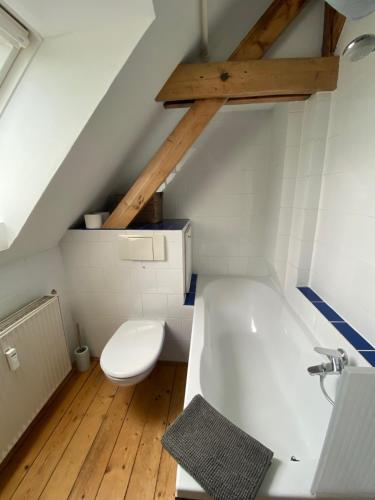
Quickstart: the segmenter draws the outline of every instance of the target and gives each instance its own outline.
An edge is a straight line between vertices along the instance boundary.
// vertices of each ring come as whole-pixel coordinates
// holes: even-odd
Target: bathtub
[[[323,361],[312,350],[318,343],[290,308],[270,280],[220,277],[200,277],[196,296],[185,400],[185,407],[196,393],[200,393],[217,409],[238,426],[274,451],[274,460],[259,493],[259,498],[298,499],[312,498],[310,490],[332,408],[320,391],[318,378],[309,376],[306,367]],[[176,489],[178,497],[186,499],[210,499],[194,479],[178,466]]]

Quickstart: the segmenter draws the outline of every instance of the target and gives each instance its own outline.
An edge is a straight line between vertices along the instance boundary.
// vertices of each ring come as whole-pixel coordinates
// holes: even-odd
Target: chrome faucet
[[[319,347],[315,347],[314,350],[318,353],[327,356],[329,360],[328,362],[308,367],[308,371],[310,375],[317,375],[324,376],[329,374],[333,374],[340,375],[345,367],[348,363],[348,357],[345,351],[342,348],[334,349]]]

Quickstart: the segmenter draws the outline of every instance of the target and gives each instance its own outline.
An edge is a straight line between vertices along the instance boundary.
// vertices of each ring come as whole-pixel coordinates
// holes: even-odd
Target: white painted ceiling
[[[119,25],[127,14],[132,11],[132,4],[134,4],[134,0],[106,0],[105,2],[97,0],[63,0],[64,9],[56,8],[56,2],[53,0],[7,0],[3,3],[7,8],[16,14],[18,18],[22,19],[37,32],[44,37],[53,36],[57,36],[62,34],[75,32],[79,30],[99,28],[106,25]],[[149,0],[136,0],[137,4],[137,10],[140,16],[152,17],[153,13],[150,4]]]

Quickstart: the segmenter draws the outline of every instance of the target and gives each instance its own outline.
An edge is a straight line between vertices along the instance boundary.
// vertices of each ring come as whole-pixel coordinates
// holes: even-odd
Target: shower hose
[[[323,393],[326,399],[328,400],[331,405],[334,405],[334,401],[328,394],[325,388],[324,384],[325,374],[321,374],[320,377],[320,386]]]

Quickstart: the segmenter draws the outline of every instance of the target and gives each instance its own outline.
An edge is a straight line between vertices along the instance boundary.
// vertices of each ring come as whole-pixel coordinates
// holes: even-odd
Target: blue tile
[[[371,366],[375,367],[375,350],[371,351],[358,351],[371,365]]]
[[[165,219],[159,223],[141,223],[133,222],[126,228],[121,229],[144,230],[182,230],[186,225],[189,221],[189,219]],[[72,225],[70,229],[86,229],[83,219],[75,223],[77,224]],[[102,230],[109,231],[116,230],[120,228],[102,228]]]
[[[320,301],[321,302],[322,300],[311,288],[307,287],[298,287],[298,288],[305,297],[312,302]]]
[[[344,321],[329,305],[324,302],[313,302],[313,305],[325,316],[327,320],[332,322],[335,321]]]
[[[195,302],[195,293],[187,293],[185,299],[184,305],[188,305],[193,306]]]
[[[375,348],[370,344],[355,330],[347,323],[332,323],[339,332],[352,344],[355,349],[360,350],[371,350]]]
[[[128,229],[141,230],[181,230],[185,227],[189,220],[187,219],[166,219],[161,222],[153,224],[154,223],[133,223],[128,226]]]
[[[192,274],[191,276],[191,280],[189,290],[188,294],[189,293],[194,293],[195,295],[197,283],[197,274]]]

